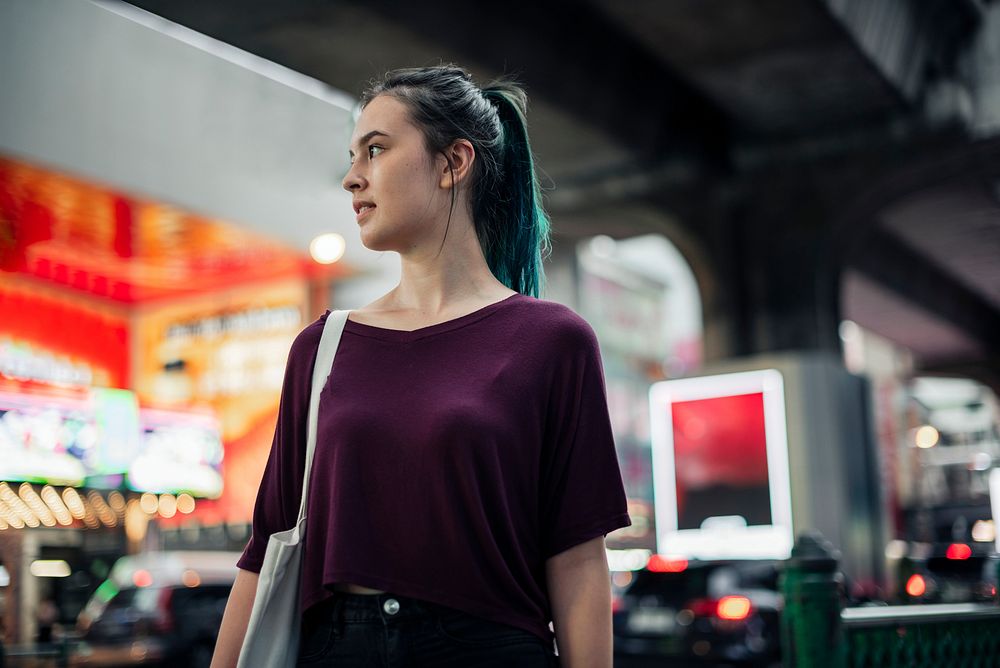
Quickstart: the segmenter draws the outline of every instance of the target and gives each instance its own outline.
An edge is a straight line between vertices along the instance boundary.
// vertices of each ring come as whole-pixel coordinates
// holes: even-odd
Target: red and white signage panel
[[[650,391],[650,406],[656,527],[658,553],[687,558],[716,559],[788,558],[793,542],[787,435],[782,376],[777,370],[763,370],[665,381],[654,384]]]

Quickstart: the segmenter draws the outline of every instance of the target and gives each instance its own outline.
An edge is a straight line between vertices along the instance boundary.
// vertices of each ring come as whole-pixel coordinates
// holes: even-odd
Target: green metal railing
[[[782,572],[781,587],[786,603],[782,618],[782,646],[785,665],[800,668],[994,668],[1000,665],[1000,606],[993,604],[927,605],[842,608],[843,579],[838,569],[839,554],[818,534],[808,533],[801,536]]]
[[[1000,665],[1000,606],[981,604],[948,605],[947,604],[844,609],[840,615],[846,638],[848,666],[852,668],[886,668],[895,666],[993,668]]]

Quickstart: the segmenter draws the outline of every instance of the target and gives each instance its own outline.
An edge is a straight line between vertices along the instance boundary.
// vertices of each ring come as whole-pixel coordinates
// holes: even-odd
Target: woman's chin
[[[369,250],[379,252],[396,250],[393,244],[388,240],[373,234],[366,234],[363,229],[360,236],[360,240],[363,246]]]

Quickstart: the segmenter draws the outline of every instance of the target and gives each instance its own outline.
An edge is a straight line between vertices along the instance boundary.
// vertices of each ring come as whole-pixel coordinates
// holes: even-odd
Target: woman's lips
[[[356,220],[359,222],[364,218],[368,216],[377,207],[373,206],[369,206],[371,207],[364,208],[357,213]]]

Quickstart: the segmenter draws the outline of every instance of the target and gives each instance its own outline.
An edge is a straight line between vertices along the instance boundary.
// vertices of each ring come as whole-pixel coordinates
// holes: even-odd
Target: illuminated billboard
[[[20,392],[0,391],[0,480],[81,487],[120,488],[124,482],[135,491],[187,493],[201,497],[218,498],[223,490],[222,474],[223,446],[219,422],[212,414],[139,408],[134,392],[118,389],[92,388],[78,391]]]
[[[177,493],[186,492],[194,496],[218,498],[224,489],[221,469],[223,450],[220,425],[212,415],[174,411],[143,409],[140,415],[142,434],[141,450],[128,470],[128,485],[132,490],[157,493]]]
[[[33,482],[75,486],[116,486],[139,449],[138,407],[134,393],[124,390],[94,388],[85,392],[58,394],[39,394],[0,392],[0,480]]]
[[[666,381],[654,384],[650,390],[650,409],[657,552],[687,558],[711,559],[788,558],[792,544],[792,515],[782,375],[776,369],[746,372]]]

